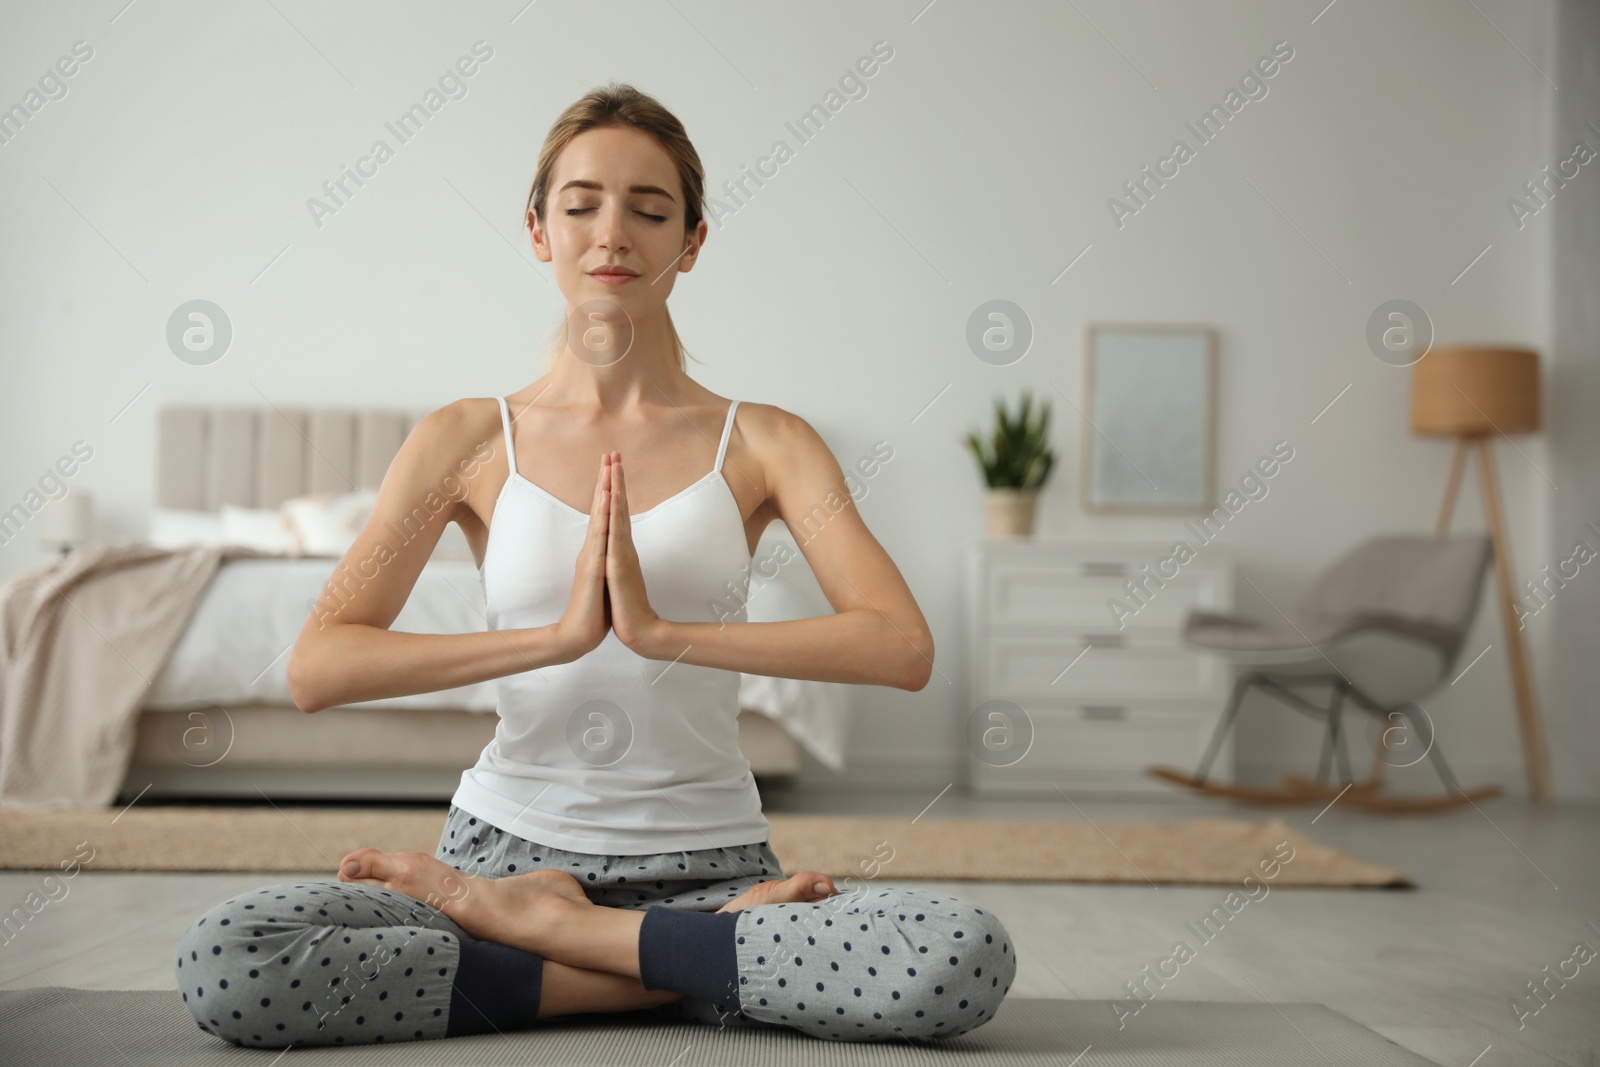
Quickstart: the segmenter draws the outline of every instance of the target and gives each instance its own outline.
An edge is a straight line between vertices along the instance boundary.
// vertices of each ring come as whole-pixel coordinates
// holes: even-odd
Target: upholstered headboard
[[[156,506],[216,512],[224,504],[254,508],[272,508],[293,497],[314,493],[337,493],[378,488],[390,463],[413,426],[431,410],[168,406],[158,412]]]

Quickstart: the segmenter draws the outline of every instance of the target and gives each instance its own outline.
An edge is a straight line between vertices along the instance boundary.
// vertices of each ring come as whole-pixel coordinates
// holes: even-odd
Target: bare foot
[[[382,886],[417,899],[445,914],[471,936],[541,953],[551,930],[571,917],[573,908],[595,908],[575,878],[564,872],[546,869],[494,879],[459,871],[426,852],[389,853],[365,847],[347,855],[341,862],[338,881]]]
[[[813,902],[829,897],[837,891],[831,879],[827,875],[814,871],[802,871],[786,879],[758,883],[741,895],[718,909],[718,913],[738,911],[754,906],[778,903]],[[820,882],[824,887],[821,891],[814,887]]]

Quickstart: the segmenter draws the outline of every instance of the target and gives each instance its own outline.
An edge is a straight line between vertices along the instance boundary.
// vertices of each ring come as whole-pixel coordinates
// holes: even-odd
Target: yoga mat
[[[1275,818],[1260,822],[1207,818],[1155,823],[860,818],[770,813],[771,843],[787,873],[817,869],[839,880],[977,880],[981,881],[1239,885],[1248,874],[1280,886],[1415,888],[1403,875],[1318,844]],[[57,869],[76,858],[79,870],[321,872],[332,880],[340,858],[357,848],[434,853],[446,814],[446,808],[393,808],[161,805],[134,805],[123,810],[0,811],[0,869]]]
[[[1080,1067],[1184,1064],[1188,1067],[1326,1067],[1331,1064],[1359,1064],[1363,1067],[1416,1067],[1433,1063],[1325,1006],[1302,1003],[1151,1001],[1121,1030],[1109,1002],[1008,998],[989,1024],[958,1037],[927,1045],[850,1043],[819,1039],[784,1028],[739,1028],[590,1015],[544,1021],[527,1030],[400,1043],[294,1047],[287,1051],[239,1047],[200,1030],[175,991],[98,991],[46,987],[0,993],[0,1034],[4,1034],[6,1062],[46,1067],[99,1063],[187,1067],[284,1062],[298,1065],[490,1065],[555,1064],[602,1067],[686,1065],[697,1067],[895,1067],[936,1064],[940,1067]]]

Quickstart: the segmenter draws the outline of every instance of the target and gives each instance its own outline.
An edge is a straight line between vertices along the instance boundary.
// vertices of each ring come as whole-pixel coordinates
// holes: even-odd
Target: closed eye
[[[639,214],[656,222],[663,222],[667,220],[667,216],[648,213],[640,211]],[[576,209],[565,209],[565,214],[569,216],[573,216],[580,215],[595,210],[594,208]]]

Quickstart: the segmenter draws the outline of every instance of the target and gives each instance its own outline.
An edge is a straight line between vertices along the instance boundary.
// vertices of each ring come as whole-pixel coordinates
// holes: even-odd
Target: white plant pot
[[[1035,508],[1038,493],[1037,489],[997,488],[986,488],[987,529],[986,536],[990,539],[995,539],[1031,536],[1034,528]]]

